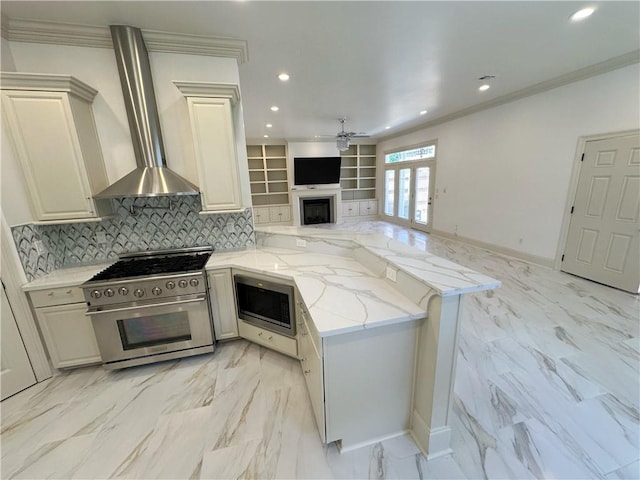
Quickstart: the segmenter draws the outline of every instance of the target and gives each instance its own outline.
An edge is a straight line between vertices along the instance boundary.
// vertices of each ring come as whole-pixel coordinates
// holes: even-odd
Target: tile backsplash
[[[11,229],[26,276],[31,280],[59,268],[99,263],[117,259],[119,254],[139,251],[212,245],[215,250],[236,249],[255,245],[255,235],[251,209],[236,213],[200,215],[201,205],[199,196],[169,196],[171,197],[120,198],[112,200],[114,215],[100,222],[90,222],[40,225],[30,224],[15,226]]]

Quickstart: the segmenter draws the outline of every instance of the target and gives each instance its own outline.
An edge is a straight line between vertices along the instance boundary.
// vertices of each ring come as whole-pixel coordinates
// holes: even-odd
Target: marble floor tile
[[[452,415],[452,455],[427,461],[409,437],[400,437],[341,454],[334,444],[321,444],[299,362],[243,340],[220,343],[213,354],[110,372],[97,366],[67,371],[1,402],[0,477],[8,478],[266,478],[531,479],[535,478],[633,480],[640,479],[640,297],[469,245],[380,222],[363,222],[339,226],[345,229],[381,233],[501,280],[501,289],[468,295],[463,307]]]

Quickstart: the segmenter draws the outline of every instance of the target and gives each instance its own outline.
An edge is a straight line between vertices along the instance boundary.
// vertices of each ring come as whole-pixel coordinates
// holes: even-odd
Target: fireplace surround
[[[341,189],[338,187],[321,187],[319,186],[315,188],[303,187],[296,187],[291,191],[293,212],[293,224],[297,226],[318,224],[323,223],[341,223]],[[305,222],[305,204],[307,208],[310,217],[314,217],[311,222]],[[324,218],[314,218],[325,216],[329,218],[326,222]],[[329,213],[324,213],[327,208]]]

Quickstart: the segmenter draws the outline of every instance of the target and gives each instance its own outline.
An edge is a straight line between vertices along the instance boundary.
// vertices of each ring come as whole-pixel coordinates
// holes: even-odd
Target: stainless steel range
[[[88,308],[87,314],[91,318],[104,366],[109,369],[116,369],[205,353],[214,351],[214,340],[207,280],[204,268],[213,249],[209,247],[197,247],[186,249],[143,252],[121,256],[117,262],[93,277],[82,285]]]

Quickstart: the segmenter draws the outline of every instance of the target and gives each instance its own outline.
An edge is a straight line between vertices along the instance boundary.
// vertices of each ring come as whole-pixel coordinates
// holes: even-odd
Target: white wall
[[[108,177],[111,184],[136,167],[114,52],[110,49],[2,41],[8,44],[18,72],[70,74],[98,90],[93,106],[95,119]],[[240,83],[236,59],[154,52],[149,54],[168,166],[194,183],[198,184],[186,103],[184,98],[173,82],[184,80],[229,83]],[[5,146],[3,141],[2,190],[3,206],[9,197],[12,203],[11,208],[2,208],[10,225],[32,221],[17,161],[10,151],[5,158]],[[239,163],[246,166],[246,152],[242,111],[240,106],[235,113],[238,154]],[[246,193],[246,204],[250,205],[248,174],[242,176]]]
[[[383,166],[384,152],[430,140],[438,140],[436,183],[436,197],[434,203],[434,230],[458,235],[549,261],[556,255],[568,190],[578,139],[582,136],[640,128],[640,67],[636,64],[432,127],[378,143],[378,164]],[[378,198],[383,199],[383,168],[378,168]]]

